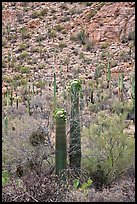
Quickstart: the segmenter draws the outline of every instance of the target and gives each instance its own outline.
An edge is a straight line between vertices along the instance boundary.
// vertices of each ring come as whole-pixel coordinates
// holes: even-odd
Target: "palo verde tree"
[[[79,96],[81,88],[81,82],[78,80],[76,79],[72,81],[70,85],[71,97],[71,110],[70,127],[70,153],[69,157],[70,161],[70,166],[75,169],[80,169],[81,165],[81,140],[80,127],[79,110]]]

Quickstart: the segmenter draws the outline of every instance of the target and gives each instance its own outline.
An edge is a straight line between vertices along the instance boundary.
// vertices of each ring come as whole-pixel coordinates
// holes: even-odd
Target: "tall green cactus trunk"
[[[66,135],[66,114],[64,110],[62,109],[58,109],[55,111],[56,125],[56,140],[55,144],[56,149],[55,154],[55,160],[56,174],[59,175],[61,174],[62,170],[66,168],[67,162],[67,152]]]
[[[79,92],[81,88],[81,85],[79,81],[77,80],[73,80],[71,83],[71,111],[70,128],[70,161],[70,165],[73,169],[74,168],[80,169],[81,165],[81,142],[80,127],[79,110]]]

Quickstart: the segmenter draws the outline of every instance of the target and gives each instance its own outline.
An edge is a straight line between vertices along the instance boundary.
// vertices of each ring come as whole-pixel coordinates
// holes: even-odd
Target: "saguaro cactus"
[[[16,92],[16,107],[18,110],[19,101],[18,100],[18,96]]]
[[[56,109],[54,116],[55,116],[56,122],[56,142],[55,146],[56,144],[55,158],[56,174],[59,175],[60,175],[61,171],[66,168],[67,162],[67,152],[66,135],[66,111],[65,113],[64,109]]]
[[[11,89],[10,100],[10,104],[12,107],[14,99],[13,95],[13,91]]]
[[[81,84],[79,80],[73,80],[71,83],[70,87],[71,89],[71,111],[70,128],[70,161],[70,165],[73,169],[74,168],[80,169],[81,165],[81,142],[80,127],[79,110],[79,93],[81,89]]]
[[[123,96],[124,98],[124,74],[122,70],[121,74],[121,78],[120,75],[120,73],[118,73],[118,97],[120,101],[123,101],[124,100]]]
[[[30,102],[30,98],[28,96],[27,103],[27,111],[29,114],[30,117],[31,115]]]

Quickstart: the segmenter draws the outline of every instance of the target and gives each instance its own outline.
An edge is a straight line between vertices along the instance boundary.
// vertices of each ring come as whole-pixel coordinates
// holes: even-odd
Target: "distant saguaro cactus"
[[[54,88],[54,111],[56,108],[56,87],[57,89],[56,84],[56,74],[54,72],[54,80],[53,84]]]
[[[123,96],[124,98],[124,74],[122,70],[121,74],[121,78],[120,75],[120,73],[118,73],[118,98],[121,102],[122,101],[124,100]]]
[[[13,95],[13,91],[11,89],[10,100],[10,104],[12,107],[14,98]]]
[[[30,98],[28,98],[27,101],[27,110],[29,114],[29,117],[31,115],[30,102]]]
[[[120,79],[120,74],[118,72],[118,98],[120,101],[120,83],[121,77]]]
[[[55,149],[56,147],[55,156],[55,160],[56,174],[59,175],[60,175],[61,171],[66,168],[67,162],[67,152],[66,135],[66,111],[65,113],[64,109],[56,109],[54,113],[54,116],[56,120],[56,144]]]
[[[4,118],[4,130],[7,135],[8,125],[8,119],[6,115]]]
[[[135,109],[135,75],[133,75],[131,81],[132,79],[131,84],[132,82],[131,86],[132,84],[131,95],[133,103],[133,109]]]
[[[107,83],[107,88],[111,87],[110,86],[111,75],[110,66],[110,53],[108,51],[108,59],[107,72],[107,81],[108,85]]]
[[[124,74],[122,70],[121,77],[121,85],[120,89],[121,95],[120,93],[121,97],[120,98],[122,102],[124,99]]]
[[[73,169],[74,168],[80,169],[81,165],[81,140],[80,127],[79,110],[79,93],[81,89],[81,85],[80,81],[76,79],[77,80],[73,80],[70,85],[71,95],[71,111],[70,128],[70,161],[70,165]]]
[[[19,101],[18,100],[18,96],[16,92],[16,107],[18,110]]]

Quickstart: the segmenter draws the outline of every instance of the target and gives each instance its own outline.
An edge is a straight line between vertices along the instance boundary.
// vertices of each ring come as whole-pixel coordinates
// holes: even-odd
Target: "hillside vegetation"
[[[3,202],[109,202],[135,202],[135,2],[19,2],[2,2],[2,198]]]

